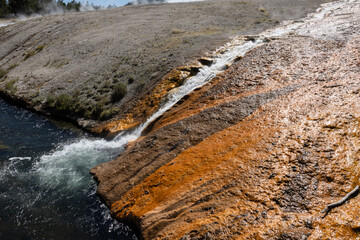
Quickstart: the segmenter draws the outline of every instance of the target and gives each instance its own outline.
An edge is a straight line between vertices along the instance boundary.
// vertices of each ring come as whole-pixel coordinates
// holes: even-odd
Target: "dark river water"
[[[95,193],[96,185],[89,173],[91,167],[111,159],[121,150],[118,146],[101,139],[92,139],[81,131],[50,121],[45,118],[21,109],[11,106],[0,100],[0,239],[117,239],[121,240],[136,239],[132,231],[126,226],[113,220],[109,215],[107,207],[101,203]]]

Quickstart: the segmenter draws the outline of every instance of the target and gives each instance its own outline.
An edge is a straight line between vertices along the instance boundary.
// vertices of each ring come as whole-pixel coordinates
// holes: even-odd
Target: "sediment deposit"
[[[358,0],[325,5],[320,14],[289,24],[296,24],[296,29],[278,38],[272,38],[266,43],[252,50],[203,87],[190,94],[153,123],[144,136],[129,145],[125,151],[115,160],[95,167],[92,172],[99,181],[98,192],[111,208],[113,216],[136,226],[142,238],[147,239],[356,239],[359,235],[359,216],[360,207],[357,197],[334,209],[325,216],[321,212],[328,204],[339,200],[359,184],[360,114],[358,103],[360,94],[360,43],[358,31],[360,24],[360,5]]]

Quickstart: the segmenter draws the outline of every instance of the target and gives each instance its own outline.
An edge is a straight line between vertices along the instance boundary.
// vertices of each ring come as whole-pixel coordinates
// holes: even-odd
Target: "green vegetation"
[[[118,113],[118,111],[116,109],[112,108],[110,109],[104,110],[100,113],[99,118],[99,120],[103,120],[102,121],[110,119],[112,117]]]
[[[4,149],[8,149],[9,147],[5,145],[1,142],[0,143],[0,150]]]
[[[46,100],[45,106],[55,112],[59,114],[71,115],[75,115],[83,117],[89,119],[108,120],[119,112],[115,108],[111,108],[109,102],[104,99],[100,100],[95,104],[91,104],[82,101],[81,102],[77,96],[81,94],[79,92],[75,92],[73,97],[66,94],[62,94],[57,96],[49,95]]]
[[[4,17],[8,15],[9,11],[8,7],[7,2],[6,0],[0,0],[0,18]]]
[[[36,51],[32,50],[31,50],[28,52],[26,54],[24,58],[24,60],[26,60],[31,57],[40,52],[45,48],[45,45],[40,45],[36,47]]]
[[[5,70],[0,68],[0,79],[1,79],[6,76],[6,74],[9,72]]]
[[[81,3],[74,0],[65,4],[63,0],[54,1],[56,0],[0,0],[0,18],[5,17],[10,14],[22,14],[29,15],[37,13],[47,13],[51,12],[51,9],[61,8],[65,11],[80,11]]]
[[[80,11],[81,3],[79,2],[74,1],[76,0],[72,0],[72,1],[67,3],[67,4],[62,0],[58,0],[57,2],[59,6],[60,6],[64,9],[67,9],[69,11],[73,10],[78,11]]]
[[[35,49],[39,52],[42,51],[45,47],[45,45],[40,45]]]
[[[16,80],[14,79],[12,80],[8,82],[7,82],[5,86],[6,90],[13,92],[16,90],[16,85],[15,87]]]
[[[76,114],[80,114],[84,112],[85,111],[84,107],[80,104],[80,102],[77,97],[70,96],[66,94],[62,94],[58,96],[54,96],[52,95],[48,96],[46,102],[46,106],[55,110],[56,112],[64,114],[71,114],[75,113]]]
[[[114,102],[119,101],[123,98],[124,98],[127,92],[127,88],[126,85],[120,82],[121,83],[118,83],[114,86],[112,95],[111,96],[111,100]]]
[[[27,52],[24,58],[24,60],[26,60],[31,57],[35,55],[36,53],[36,52],[32,50],[28,52]]]

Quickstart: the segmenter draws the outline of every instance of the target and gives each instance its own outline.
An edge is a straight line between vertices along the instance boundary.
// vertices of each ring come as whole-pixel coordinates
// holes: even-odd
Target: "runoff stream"
[[[210,67],[204,66],[197,75],[187,80],[184,84],[167,96],[159,110],[136,129],[122,132],[112,140],[108,141],[104,139],[92,138],[81,132],[62,127],[42,117],[22,109],[7,105],[4,101],[0,100],[0,183],[0,239],[117,239],[121,240],[136,239],[135,235],[130,228],[112,219],[107,208],[96,196],[96,184],[89,173],[90,169],[98,164],[112,160],[121,153],[128,142],[136,140],[149,124],[169,109],[185,95],[208,82],[230,62],[239,55],[243,55],[249,50],[255,47],[258,43],[249,41],[236,47],[237,51],[229,51],[214,59],[214,63]]]
[[[251,40],[235,39],[213,56],[213,63],[209,66],[203,66],[197,75],[188,79],[184,84],[167,95],[159,109],[149,119],[134,130],[122,132],[112,140],[107,140],[91,137],[79,131],[62,126],[45,118],[21,109],[11,106],[0,100],[0,225],[0,239],[117,239],[121,240],[136,239],[135,235],[130,228],[112,219],[107,208],[96,196],[96,184],[89,173],[92,167],[115,158],[123,151],[126,144],[137,139],[149,124],[169,109],[183,97],[195,89],[204,85],[225,69],[227,65],[250,50],[263,44],[273,37],[279,37],[300,28],[310,21],[321,19],[332,10],[343,6],[347,1],[335,3],[319,9],[315,14],[301,21],[291,22],[274,29],[267,31]]]

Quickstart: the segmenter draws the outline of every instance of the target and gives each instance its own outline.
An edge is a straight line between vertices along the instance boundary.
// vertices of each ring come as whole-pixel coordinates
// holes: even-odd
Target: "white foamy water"
[[[204,85],[225,69],[227,65],[232,63],[234,59],[240,56],[244,56],[248,51],[265,43],[269,37],[280,37],[304,26],[308,23],[323,18],[337,9],[341,8],[351,1],[344,1],[326,4],[315,13],[306,18],[299,21],[287,22],[276,28],[269,30],[258,36],[252,41],[246,41],[242,38],[235,39],[216,52],[221,52],[213,56],[213,65],[202,67],[197,75],[188,79],[184,84],[173,91],[166,97],[166,102],[162,104],[157,112],[152,115],[149,119],[134,130],[122,132],[111,141],[100,139],[95,140],[87,139],[82,139],[76,142],[61,146],[57,150],[52,153],[42,156],[36,166],[36,170],[41,177],[42,180],[48,184],[62,184],[66,183],[71,187],[81,186],[84,179],[90,178],[87,173],[93,166],[113,159],[117,153],[121,153],[124,147],[128,142],[136,140],[141,134],[144,129],[153,121],[169,109],[183,97],[191,92],[195,89]]]

